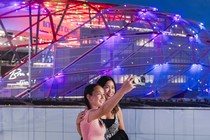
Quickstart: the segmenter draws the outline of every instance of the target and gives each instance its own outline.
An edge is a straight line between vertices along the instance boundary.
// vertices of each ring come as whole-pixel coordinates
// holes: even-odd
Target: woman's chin
[[[106,99],[107,100],[108,100],[112,97],[107,96]]]

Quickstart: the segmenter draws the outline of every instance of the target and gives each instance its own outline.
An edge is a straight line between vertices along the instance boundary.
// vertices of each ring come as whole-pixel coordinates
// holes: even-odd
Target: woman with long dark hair
[[[124,126],[123,118],[121,109],[118,105],[119,100],[116,104],[115,102],[115,106],[113,106],[111,110],[102,116],[101,115],[100,120],[106,127],[106,131],[104,136],[106,140],[113,140],[111,139],[118,140],[127,140],[128,138],[124,130],[125,129]],[[115,96],[116,89],[116,85],[114,80],[109,76],[103,76],[98,80],[97,84],[104,88],[104,93],[106,94],[104,94],[107,101],[108,102],[112,102],[113,99],[111,98]],[[117,94],[121,92],[128,92],[123,90],[122,90],[125,85],[129,83],[132,88],[136,87],[135,86],[132,81],[133,81],[133,78],[130,76],[125,82],[119,91],[117,92]],[[77,127],[78,131],[80,134],[81,135],[80,127],[80,122],[85,118],[84,116],[85,112],[80,112],[77,118]],[[87,108],[90,109],[90,107],[86,101]],[[120,97],[119,101],[121,99]]]
[[[112,109],[113,110],[102,117],[102,120],[106,126],[106,128],[105,139],[108,140],[128,140],[128,137],[126,133],[125,134],[125,129],[124,124],[122,111],[118,104]],[[108,100],[113,97],[113,96],[116,92],[116,84],[113,78],[109,76],[103,76],[97,81],[97,85],[98,84],[103,87],[105,93],[105,97],[107,101]]]

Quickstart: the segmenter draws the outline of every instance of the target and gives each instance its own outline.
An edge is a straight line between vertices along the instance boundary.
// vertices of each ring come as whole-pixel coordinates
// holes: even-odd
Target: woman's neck
[[[98,109],[100,107],[96,106],[91,106],[91,109]]]

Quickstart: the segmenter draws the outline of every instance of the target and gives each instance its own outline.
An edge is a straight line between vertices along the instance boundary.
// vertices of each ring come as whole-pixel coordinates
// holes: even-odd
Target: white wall
[[[139,109],[123,109],[123,112],[126,130],[129,136],[130,140],[210,140],[210,108],[141,108]],[[36,107],[4,107],[4,106],[0,108],[0,140],[80,140],[79,134],[77,134],[75,121],[77,114],[84,108],[70,108],[66,107],[60,108],[50,107],[52,108]]]

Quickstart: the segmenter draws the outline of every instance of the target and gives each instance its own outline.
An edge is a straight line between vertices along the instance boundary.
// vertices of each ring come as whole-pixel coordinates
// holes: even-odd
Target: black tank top
[[[104,123],[106,127],[105,139],[108,140],[114,135],[116,134],[119,129],[119,124],[120,126],[119,121],[119,120],[116,114],[114,117],[114,119],[102,119],[102,120]]]

